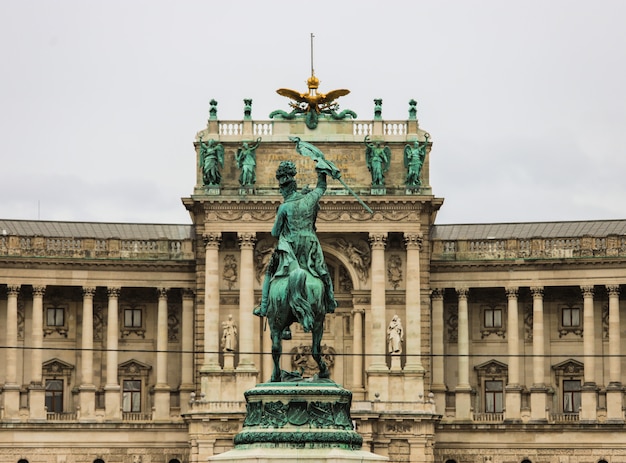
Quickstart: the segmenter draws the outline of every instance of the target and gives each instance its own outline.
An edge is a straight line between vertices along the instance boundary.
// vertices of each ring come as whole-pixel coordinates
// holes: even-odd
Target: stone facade
[[[224,148],[225,159],[220,186],[205,187],[199,166],[192,195],[182,200],[193,220],[191,225],[99,224],[0,220],[0,461],[28,463],[196,463],[231,449],[245,417],[244,391],[268,380],[272,368],[269,333],[251,310],[259,300],[265,265],[275,241],[270,234],[280,197],[273,174],[281,159],[297,163],[299,185],[315,184],[313,161],[297,154],[287,136],[297,136],[318,146],[342,171],[342,177],[375,212],[370,214],[337,182],[330,180],[317,218],[317,231],[332,277],[339,308],[327,317],[323,341],[332,379],[354,393],[351,414],[366,449],[399,462],[607,462],[626,461],[622,377],[623,350],[620,289],[626,282],[626,221],[529,224],[435,225],[436,214],[444,201],[431,193],[429,143],[419,188],[406,188],[403,150],[407,143],[427,140],[416,118],[400,121],[338,121],[321,118],[316,129],[308,129],[302,120],[222,121],[212,116],[193,144],[199,161],[199,140],[217,140]],[[392,152],[384,187],[371,188],[363,140],[366,135],[385,142]],[[309,356],[310,336],[294,325],[292,339],[283,343],[282,369],[316,372]],[[234,154],[243,142],[258,139],[256,184],[242,189]],[[387,326],[396,314],[404,327],[399,355],[389,355]],[[237,340],[223,347],[223,323],[228,320],[236,325]]]

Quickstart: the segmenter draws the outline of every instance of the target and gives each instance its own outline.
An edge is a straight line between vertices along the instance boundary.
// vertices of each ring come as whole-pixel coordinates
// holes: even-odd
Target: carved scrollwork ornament
[[[204,243],[205,249],[210,250],[208,249],[219,250],[221,239],[221,233],[206,233],[202,235]]]
[[[369,238],[370,243],[372,250],[376,249],[380,250],[384,250],[385,248],[387,237],[386,233],[370,233]]]
[[[404,233],[404,239],[407,250],[421,250],[423,242],[423,237],[422,233]]]

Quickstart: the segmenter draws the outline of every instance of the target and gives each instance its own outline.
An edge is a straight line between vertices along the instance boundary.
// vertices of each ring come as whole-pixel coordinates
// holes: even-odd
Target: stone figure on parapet
[[[398,355],[402,353],[402,344],[404,335],[403,328],[400,317],[398,315],[394,315],[389,325],[387,330],[388,338],[388,350],[391,355]]]
[[[425,142],[420,142],[416,140],[411,144],[407,144],[404,149],[404,165],[407,170],[406,177],[406,187],[417,187],[421,186],[421,181],[420,177],[425,157],[429,138],[429,134],[425,134]]]
[[[260,144],[261,140],[260,136],[255,142],[251,144],[248,142],[243,142],[242,146],[237,150],[236,157],[237,164],[241,172],[240,173],[239,182],[241,186],[253,186],[256,182],[256,150]]]
[[[365,136],[364,143],[366,146],[366,162],[372,178],[372,186],[376,187],[385,185],[385,174],[389,168],[391,156],[391,152],[389,147],[385,145],[381,141],[373,142],[370,141],[369,136]]]
[[[224,147],[214,139],[210,139],[205,143],[200,135],[199,141],[200,149],[200,164],[203,174],[203,184],[209,186],[219,186],[222,180],[221,173],[221,169],[224,165]]]

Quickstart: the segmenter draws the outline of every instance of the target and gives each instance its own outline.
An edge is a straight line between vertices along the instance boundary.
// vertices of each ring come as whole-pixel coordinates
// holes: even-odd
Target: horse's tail
[[[305,332],[310,332],[313,327],[312,307],[307,298],[306,273],[303,269],[298,268],[289,273],[287,291],[287,300],[295,316],[302,326]]]

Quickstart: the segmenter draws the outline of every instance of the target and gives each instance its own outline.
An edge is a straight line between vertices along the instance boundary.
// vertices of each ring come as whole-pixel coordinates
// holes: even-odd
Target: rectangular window
[[[580,327],[580,308],[571,308],[567,307],[562,309],[562,327]]]
[[[48,413],[59,413],[63,412],[63,380],[57,379],[47,379],[45,382],[45,405]]]
[[[502,413],[503,409],[503,381],[499,380],[486,380],[485,383],[485,413]]]
[[[124,326],[127,328],[142,328],[142,310],[139,308],[128,308],[130,309],[125,309],[124,314]]]
[[[484,311],[484,328],[502,328],[502,310],[499,308],[486,308]]]
[[[122,408],[124,412],[141,412],[141,380],[124,380],[123,383]]]
[[[580,408],[581,402],[581,380],[563,380],[563,413],[578,413]]]
[[[46,322],[47,326],[58,327],[64,327],[64,314],[65,310],[61,307],[51,307],[47,308],[46,317]]]

